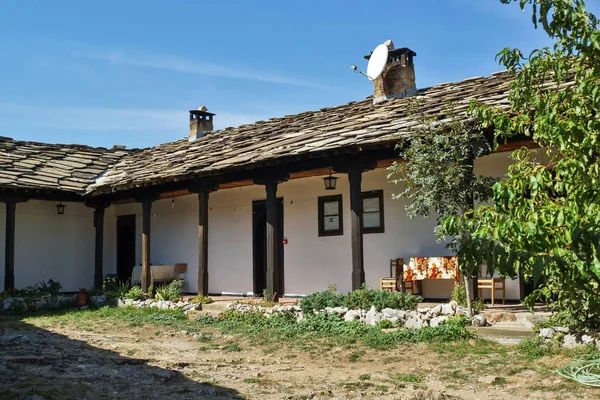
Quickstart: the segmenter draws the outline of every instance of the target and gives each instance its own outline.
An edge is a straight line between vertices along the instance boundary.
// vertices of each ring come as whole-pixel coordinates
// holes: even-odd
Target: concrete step
[[[205,311],[211,311],[222,312],[226,311],[228,306],[231,303],[227,302],[212,302],[214,303],[207,304],[203,304],[202,306],[202,310]]]
[[[468,327],[467,329],[472,332],[476,333],[479,337],[493,339],[525,339],[534,335],[534,331],[529,327],[524,326],[518,323],[510,323],[498,323],[492,326],[482,327]]]

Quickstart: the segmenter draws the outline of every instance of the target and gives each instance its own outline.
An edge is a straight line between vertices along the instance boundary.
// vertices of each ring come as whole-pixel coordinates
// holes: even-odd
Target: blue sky
[[[61,143],[77,143],[108,147],[118,143],[133,147],[145,147],[182,138],[188,133],[188,110],[204,104],[215,114],[215,126],[221,128],[361,100],[372,93],[371,81],[349,70],[354,63],[366,71],[364,56],[385,40],[392,39],[397,47],[409,47],[418,53],[415,64],[418,88],[488,74],[500,69],[493,57],[504,46],[518,47],[525,51],[550,43],[544,33],[533,29],[530,14],[521,12],[516,5],[503,5],[497,0],[425,0],[361,1],[343,0],[290,2],[286,1],[110,0],[95,2],[75,0],[51,1],[13,1],[2,2],[0,9],[0,135],[17,139]]]

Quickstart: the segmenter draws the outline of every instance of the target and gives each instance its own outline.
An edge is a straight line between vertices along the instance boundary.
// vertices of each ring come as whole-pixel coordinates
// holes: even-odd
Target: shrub
[[[316,292],[303,298],[300,303],[300,307],[305,314],[312,312],[314,310],[320,310],[326,307],[346,307],[352,309],[368,309],[373,305],[380,311],[385,308],[389,308],[407,310],[416,308],[419,302],[423,298],[410,294],[406,294],[398,292],[385,291],[367,288],[365,284],[361,289],[349,293],[345,295],[336,293],[331,287],[328,291]]]
[[[134,286],[123,296],[127,299],[134,300],[142,300],[146,299],[146,294],[144,293],[139,285]]]
[[[47,282],[41,281],[25,288],[23,292],[24,296],[31,297],[37,297],[46,295],[57,296],[62,288],[60,282],[50,279]]]
[[[113,282],[109,285],[109,289],[105,291],[106,296],[110,298],[119,299],[125,299],[129,291],[129,283],[120,281],[115,283]]]
[[[300,303],[300,307],[304,314],[310,313],[314,310],[321,310],[327,307],[338,307],[345,306],[345,296],[337,293],[331,288],[328,290],[320,292],[316,292],[303,298]]]
[[[183,288],[184,280],[176,279],[168,285],[156,288],[156,296],[159,300],[168,301],[173,301],[178,299],[182,297],[183,293]]]
[[[467,307],[466,293],[465,286],[456,283],[452,291],[450,300],[455,301],[459,305],[463,307]]]
[[[189,302],[193,304],[210,304],[214,302],[213,299],[207,296],[204,296],[200,295],[191,299]]]

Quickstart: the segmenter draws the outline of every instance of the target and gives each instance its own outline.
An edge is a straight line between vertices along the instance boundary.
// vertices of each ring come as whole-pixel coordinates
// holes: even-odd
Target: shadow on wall
[[[124,357],[114,352],[94,347],[82,341],[72,339],[63,335],[44,330],[10,317],[0,317],[0,399],[103,399],[107,398],[152,399],[244,399],[236,390],[188,379],[182,372],[148,365],[148,360]],[[99,336],[93,342],[100,342],[104,339]]]

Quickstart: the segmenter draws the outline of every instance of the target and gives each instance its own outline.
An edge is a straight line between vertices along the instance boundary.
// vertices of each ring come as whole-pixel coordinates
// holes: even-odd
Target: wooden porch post
[[[270,181],[265,184],[266,192],[266,242],[267,252],[266,256],[267,272],[267,291],[269,296],[276,300],[280,294],[280,274],[278,262],[278,258],[279,247],[277,242],[276,244],[278,220],[277,209],[277,181]]]
[[[150,267],[151,253],[151,219],[152,201],[147,200],[142,202],[142,266],[141,283],[143,292],[147,292],[151,281],[151,271]]]
[[[198,207],[199,211],[198,230],[198,244],[199,248],[198,263],[198,270],[197,283],[198,287],[197,291],[198,295],[207,296],[208,292],[209,275],[208,268],[208,232],[209,193],[208,189],[205,189],[198,192]]]
[[[15,280],[14,273],[14,256],[15,234],[15,225],[16,203],[13,201],[6,201],[6,224],[5,247],[5,269],[4,290],[10,289],[14,289]]]
[[[94,279],[94,288],[102,288],[103,282],[103,245],[104,221],[105,207],[99,207],[94,210],[95,214],[95,220],[96,224],[95,229],[95,256]]]
[[[282,290],[281,281],[281,269],[279,253],[280,245],[277,241],[277,234],[279,225],[283,221],[279,221],[277,209],[277,190],[278,184],[288,180],[289,174],[278,171],[272,171],[259,178],[254,179],[254,183],[265,185],[266,195],[266,264],[267,274],[266,279],[267,293],[268,297],[276,301],[278,300]]]
[[[352,269],[352,290],[359,290],[365,281],[364,261],[363,250],[363,236],[362,232],[363,216],[361,192],[362,170],[355,165],[351,165],[349,169],[348,174],[350,189],[351,228]]]
[[[160,198],[160,194],[152,194],[147,194],[137,197],[136,201],[142,203],[142,264],[141,283],[141,287],[144,292],[147,292],[151,282],[151,271],[150,267],[151,261],[151,234],[152,202]]]
[[[109,207],[110,203],[109,201],[94,199],[85,203],[86,206],[94,209],[95,233],[95,250],[93,283],[95,288],[102,288],[104,275],[103,266],[104,222],[105,208]]]

